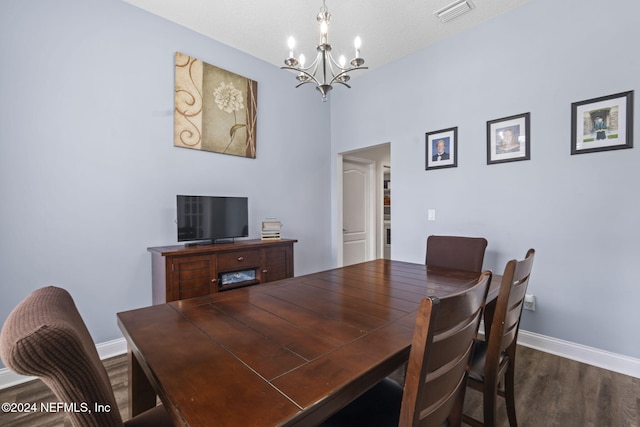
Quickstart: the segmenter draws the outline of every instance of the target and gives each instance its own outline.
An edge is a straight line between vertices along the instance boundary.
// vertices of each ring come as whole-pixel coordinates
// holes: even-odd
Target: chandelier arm
[[[351,88],[351,86],[344,82],[340,81],[335,81],[335,83],[338,83],[347,87],[347,88]],[[334,83],[334,81],[331,82]]]
[[[368,67],[350,67],[346,68],[341,65],[335,60],[331,54],[329,52],[328,56],[333,65],[340,72],[336,75],[332,66],[331,69],[332,77],[331,83],[332,83],[337,80],[343,75],[352,71],[364,68],[366,69]]]
[[[321,54],[319,52],[314,60],[309,66],[305,68],[292,66],[284,66],[280,69],[286,69],[291,70],[304,75],[309,79],[302,82],[296,86],[296,88],[300,86],[305,83],[315,83],[317,87],[321,85],[320,81],[315,77],[318,70],[319,62]]]
[[[341,81],[340,80],[340,76],[341,77],[349,73],[349,72],[364,69],[368,69],[368,67],[353,67],[347,69],[339,68],[344,71],[342,71],[338,74],[334,76],[330,83],[331,84],[335,83],[334,82],[343,84],[344,85],[350,88],[352,88],[350,86]]]
[[[311,80],[306,80],[308,81],[304,81],[296,85],[295,88],[297,88],[305,84],[314,83],[317,85],[318,85],[318,83]]]
[[[306,71],[309,68],[305,69],[298,68],[294,67],[284,66],[280,68],[282,69],[286,69],[301,73],[307,76],[310,80],[305,81],[295,87],[299,87],[301,84],[314,82],[317,86],[318,85],[322,84],[314,77],[314,75]]]
[[[279,67],[282,69],[286,69],[296,71],[303,72],[311,77],[315,74],[315,70],[309,73],[309,69],[310,70],[315,67],[316,69],[320,57],[320,53],[319,52],[313,62],[306,67],[292,66],[287,65],[285,66]]]
[[[314,70],[310,74],[316,75],[315,74],[315,68],[316,70],[319,62],[320,57],[320,53],[319,52],[316,56],[316,57],[312,63],[307,67],[304,68],[300,67],[296,67],[295,69],[302,72],[307,72],[313,68],[314,68]]]
[[[335,60],[331,54],[332,53],[328,53],[328,55],[331,61],[335,67],[341,70],[341,74],[345,72],[349,72],[357,70],[366,69],[368,69],[368,67],[358,66],[346,67],[342,66]]]
[[[330,60],[333,64],[337,68],[342,71],[347,70],[347,69],[340,65],[333,57],[329,51],[328,56]]]

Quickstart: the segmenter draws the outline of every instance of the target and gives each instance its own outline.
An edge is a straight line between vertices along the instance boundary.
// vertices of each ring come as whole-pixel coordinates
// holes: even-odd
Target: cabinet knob
[[[218,279],[216,278],[212,279],[211,282],[215,284],[216,282],[217,284]]]
[[[241,256],[236,259],[240,262],[244,261],[244,257]]]
[[[264,274],[268,273],[268,270],[266,269],[261,271],[263,272],[261,273],[266,273]]]

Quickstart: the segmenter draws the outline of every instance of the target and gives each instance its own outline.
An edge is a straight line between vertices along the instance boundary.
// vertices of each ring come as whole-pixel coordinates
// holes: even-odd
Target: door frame
[[[337,182],[337,208],[338,213],[337,218],[337,262],[339,267],[344,266],[344,236],[343,232],[344,228],[343,220],[344,210],[343,201],[344,187],[343,178],[345,161],[347,161],[365,166],[367,170],[367,186],[369,205],[367,209],[369,218],[369,240],[366,257],[368,261],[376,258],[377,239],[378,235],[376,204],[377,199],[376,194],[376,185],[377,181],[376,172],[376,162],[373,160],[361,158],[347,154],[339,153],[337,157],[337,168],[338,173]]]

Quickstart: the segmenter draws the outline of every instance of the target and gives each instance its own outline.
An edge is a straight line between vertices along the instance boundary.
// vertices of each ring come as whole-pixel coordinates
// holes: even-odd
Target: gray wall
[[[640,206],[637,185],[640,180],[640,148],[570,156],[571,103],[578,101],[640,88],[640,60],[634,43],[640,39],[640,3],[634,0],[533,0],[528,4],[471,30],[353,80],[352,90],[332,92],[332,155],[390,140],[393,177],[392,232],[392,258],[423,263],[426,237],[431,234],[485,235],[489,242],[485,266],[501,274],[507,259],[522,257],[530,246],[538,250],[529,291],[537,296],[537,311],[524,313],[522,329],[636,358],[640,357],[640,337],[635,329],[640,322],[640,289],[635,273],[640,253],[638,249]],[[486,121],[527,112],[531,113],[531,161],[486,165]],[[455,126],[459,129],[458,168],[425,171],[425,133]],[[427,222],[427,209],[436,209],[436,222]],[[336,193],[336,172],[334,166],[332,192]],[[634,122],[640,123],[637,107]],[[334,207],[333,216],[334,225],[338,214]]]
[[[114,313],[151,303],[148,247],[175,243],[175,193],[249,196],[252,233],[257,238],[260,219],[277,215],[284,223],[285,235],[299,239],[295,249],[297,275],[335,266],[335,191],[337,153],[392,141],[394,258],[422,263],[426,235],[440,233],[483,235],[490,241],[485,266],[501,273],[505,262],[534,246],[538,251],[530,291],[538,297],[538,311],[524,313],[523,329],[639,358],[640,341],[632,326],[640,323],[635,304],[640,294],[633,272],[637,257],[639,202],[634,186],[640,179],[639,149],[570,156],[570,102],[639,88],[640,62],[635,52],[624,48],[640,37],[637,18],[640,7],[634,0],[538,0],[461,35],[355,79],[352,89],[332,91],[330,105],[321,103],[313,90],[294,89],[289,73],[116,0],[2,1],[0,16],[0,194],[1,203],[0,240],[0,323],[15,304],[33,289],[51,283],[70,289],[97,343],[120,337]],[[257,160],[173,148],[173,63],[176,50],[258,81],[259,87]],[[532,112],[532,160],[486,166],[486,121],[522,112]],[[424,171],[424,132],[459,126],[459,167],[446,170]],[[437,210],[437,222],[426,222],[428,208]]]
[[[70,290],[97,343],[122,337],[116,325],[116,312],[151,304],[151,268],[147,247],[176,243],[175,194],[237,195],[249,197],[251,237],[260,238],[260,221],[269,215],[282,219],[284,236],[299,239],[295,247],[295,272],[300,275],[330,267],[329,138],[329,105],[321,103],[314,90],[296,90],[292,74],[117,0],[32,0],[16,2],[3,1],[0,8],[0,219],[0,325],[13,307],[33,289],[52,283]],[[257,159],[249,159],[173,147],[174,57],[176,50],[258,81]]]

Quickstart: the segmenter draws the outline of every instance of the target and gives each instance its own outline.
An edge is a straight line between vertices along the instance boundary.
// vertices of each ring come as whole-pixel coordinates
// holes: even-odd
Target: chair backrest
[[[520,261],[510,259],[505,268],[487,341],[487,353],[485,365],[485,377],[495,377],[495,372],[488,374],[488,370],[497,370],[502,358],[507,357],[513,358],[515,352],[520,321],[525,296],[535,255],[535,249],[529,249],[524,259]]]
[[[416,322],[406,374],[399,426],[440,426],[448,419],[450,425],[460,425],[469,366],[485,300],[491,279],[491,271],[483,272],[477,284],[470,289],[456,295],[439,300],[434,297],[424,298],[421,302]]]
[[[11,312],[4,325],[0,334],[0,353],[5,365],[20,374],[40,377],[45,384],[52,390],[60,402],[71,405],[69,411],[65,411],[74,426],[122,426],[122,421],[106,370],[100,360],[94,343],[87,328],[80,315],[71,296],[66,290],[55,287],[46,287],[34,291]],[[111,411],[98,412],[94,411],[94,404],[110,405]],[[89,411],[85,411],[83,405],[87,405]]]
[[[483,238],[473,237],[451,236],[438,236],[432,235],[427,238],[425,262],[427,266],[438,267],[471,271],[480,273],[482,269],[485,252],[487,245],[487,240]]]

